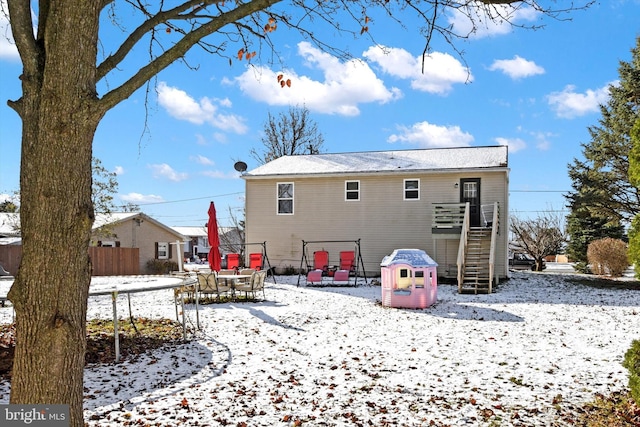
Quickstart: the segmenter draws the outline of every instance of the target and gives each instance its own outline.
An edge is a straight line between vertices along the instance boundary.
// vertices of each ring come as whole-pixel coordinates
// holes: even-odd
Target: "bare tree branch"
[[[547,212],[541,212],[537,218],[531,219],[521,219],[516,216],[510,217],[510,230],[513,236],[512,240],[514,244],[536,260],[536,271],[541,271],[544,257],[557,254],[562,250],[567,240],[563,225],[563,217],[559,213]]]

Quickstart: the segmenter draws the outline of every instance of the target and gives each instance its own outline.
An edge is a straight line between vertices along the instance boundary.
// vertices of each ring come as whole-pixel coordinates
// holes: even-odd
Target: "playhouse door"
[[[480,184],[480,178],[464,178],[460,180],[460,202],[463,203],[469,202],[470,206],[470,222],[472,227],[476,227],[480,226]]]

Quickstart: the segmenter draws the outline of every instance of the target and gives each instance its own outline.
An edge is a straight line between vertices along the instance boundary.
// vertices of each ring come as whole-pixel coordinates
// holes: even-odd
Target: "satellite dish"
[[[234,169],[239,172],[245,172],[247,169],[247,165],[245,162],[239,161],[234,164]]]

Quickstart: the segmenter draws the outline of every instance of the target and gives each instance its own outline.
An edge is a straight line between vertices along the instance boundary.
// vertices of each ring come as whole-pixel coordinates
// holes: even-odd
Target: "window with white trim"
[[[420,179],[404,179],[404,200],[420,200]]]
[[[345,181],[345,201],[360,201],[360,181],[355,181]]]
[[[169,243],[165,242],[157,242],[157,254],[156,258],[159,259],[168,259],[169,257]]]
[[[294,212],[294,183],[277,183],[277,215],[292,215]]]

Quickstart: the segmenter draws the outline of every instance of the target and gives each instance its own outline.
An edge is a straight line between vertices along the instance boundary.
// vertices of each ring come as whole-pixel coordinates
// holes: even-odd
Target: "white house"
[[[246,187],[246,241],[267,242],[271,265],[282,271],[289,268],[308,268],[313,250],[329,250],[331,263],[337,263],[338,253],[346,249],[357,250],[364,270],[370,274],[380,274],[380,261],[398,248],[424,249],[439,264],[438,275],[457,279],[461,291],[490,291],[492,284],[508,275],[507,251],[508,243],[508,193],[509,183],[508,150],[506,146],[485,146],[480,147],[404,150],[284,156],[243,174]]]

